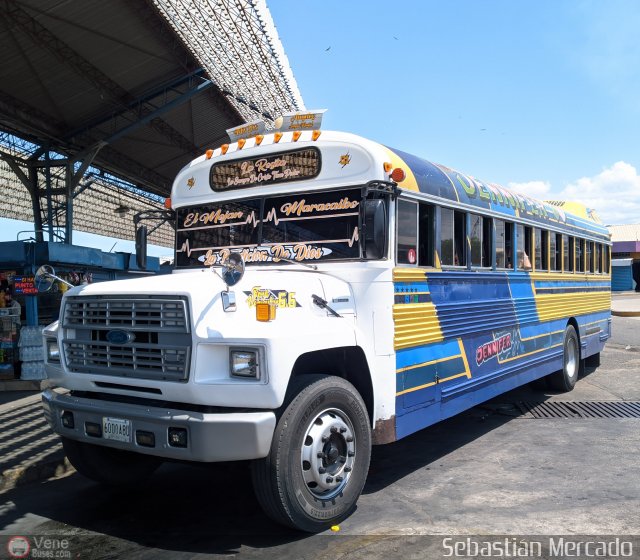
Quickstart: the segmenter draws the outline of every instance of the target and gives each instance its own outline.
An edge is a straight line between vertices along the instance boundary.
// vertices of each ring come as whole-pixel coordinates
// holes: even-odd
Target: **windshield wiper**
[[[317,270],[319,268],[315,265],[306,263],[282,257],[277,257],[278,260],[287,262],[293,264],[298,264],[305,267],[309,268],[313,270]]]
[[[329,306],[327,301],[320,297],[312,293],[313,303],[319,307],[328,311],[334,316],[341,318],[343,317]]]

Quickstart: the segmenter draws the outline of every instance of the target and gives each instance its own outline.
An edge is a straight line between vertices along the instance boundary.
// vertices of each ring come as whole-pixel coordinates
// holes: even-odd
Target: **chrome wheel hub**
[[[336,409],[328,409],[318,414],[310,423],[305,434],[301,452],[301,464],[303,478],[310,492],[321,499],[331,499],[342,491],[351,476],[356,454],[354,429],[350,420],[344,413]]]
[[[577,348],[576,341],[572,338],[568,338],[566,345],[566,364],[565,362],[566,374],[572,379],[576,374],[578,369],[577,366],[578,361],[577,354]]]

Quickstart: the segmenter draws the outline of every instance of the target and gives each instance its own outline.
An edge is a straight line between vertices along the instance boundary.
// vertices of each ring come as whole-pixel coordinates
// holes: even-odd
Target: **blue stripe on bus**
[[[430,344],[417,347],[398,350],[396,354],[396,365],[398,371],[417,364],[429,362],[457,355],[459,355],[460,351],[457,340],[450,340],[442,342]]]
[[[522,275],[522,273],[514,273],[510,280],[510,287],[511,295],[514,300],[514,305],[516,312],[518,324],[524,324],[538,321],[539,319],[533,288],[528,275]]]

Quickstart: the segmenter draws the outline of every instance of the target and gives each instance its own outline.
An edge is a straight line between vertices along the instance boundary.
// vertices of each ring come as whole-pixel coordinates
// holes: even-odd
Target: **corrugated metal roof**
[[[0,69],[0,128],[39,144],[49,143],[52,150],[66,155],[74,154],[104,139],[211,78],[214,85],[104,148],[96,156],[95,164],[156,194],[167,195],[176,172],[205,149],[224,143],[226,129],[255,118],[255,106],[265,113],[276,115],[302,107],[301,97],[265,4],[258,0],[123,0],[67,2],[56,0],[0,0],[0,50],[4,59]],[[203,45],[215,45],[218,53],[203,52]],[[224,58],[224,67],[213,63],[218,57]]]
[[[611,233],[613,242],[619,242],[640,241],[640,224],[633,224],[629,225],[613,225],[607,226]]]
[[[261,116],[270,117],[305,107],[264,0],[85,0],[79,1],[41,0],[0,0],[0,151],[17,159],[21,168],[30,156],[44,164],[37,148],[46,145],[49,152],[71,158],[89,148],[108,141],[98,152],[92,166],[125,180],[147,192],[168,197],[175,174],[196,156],[227,141],[226,129]],[[109,195],[94,194],[93,209],[84,203],[98,187],[94,185],[75,200],[83,212],[75,212],[74,227],[81,230],[130,238],[133,230],[113,226]],[[0,184],[4,204],[0,204],[0,216],[33,221],[31,203],[24,187],[5,168]],[[32,143],[19,152],[6,133]],[[12,196],[21,196],[20,204],[6,205]],[[154,116],[133,130],[128,128],[150,115]],[[110,138],[124,130],[119,138]]]

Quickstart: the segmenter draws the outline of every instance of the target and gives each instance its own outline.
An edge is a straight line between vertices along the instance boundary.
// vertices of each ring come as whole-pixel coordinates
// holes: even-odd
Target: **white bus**
[[[166,217],[176,224],[175,265],[172,274],[75,287],[64,294],[59,321],[45,330],[49,386],[42,398],[51,427],[62,436],[67,457],[80,473],[105,484],[132,484],[147,477],[163,459],[207,462],[249,460],[256,494],[265,512],[277,522],[315,533],[342,521],[352,512],[366,480],[372,445],[392,442],[514,387],[544,376],[559,390],[571,390],[585,358],[598,355],[610,333],[609,240],[606,230],[589,220],[351,134],[305,129],[314,116],[291,118],[285,130],[248,136],[201,155],[176,176]],[[146,229],[140,228],[139,247],[143,258]]]

